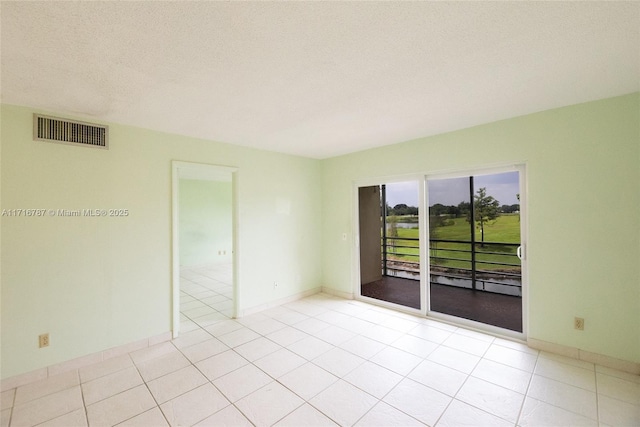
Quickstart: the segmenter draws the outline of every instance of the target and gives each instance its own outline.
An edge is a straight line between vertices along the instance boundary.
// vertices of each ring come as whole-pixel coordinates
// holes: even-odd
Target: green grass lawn
[[[485,242],[514,243],[520,243],[520,223],[518,214],[503,214],[490,224],[485,224]],[[445,267],[457,268],[470,268],[471,253],[455,251],[460,250],[470,250],[470,244],[459,243],[433,242],[430,251],[430,257],[455,258],[459,260],[445,260],[432,258],[431,263]],[[480,261],[500,262],[518,264],[518,259],[514,256],[517,248],[486,244],[483,249],[479,243],[477,245],[476,268],[483,270],[519,270],[520,267],[498,266],[483,263]],[[470,241],[470,225],[465,218],[455,218],[452,225],[437,227],[430,237],[433,239]],[[411,246],[407,248],[388,248],[390,259],[394,259],[417,262],[419,257],[418,241],[398,241],[397,244],[403,246]],[[416,228],[397,228],[398,238],[418,238],[420,231]],[[481,237],[480,230],[476,228],[476,241],[480,243]],[[481,252],[495,252],[489,254]]]
[[[518,214],[503,214],[489,224],[485,224],[484,230],[485,232],[485,241],[489,242],[516,243],[520,243],[520,223]],[[441,227],[436,227],[435,232],[430,238],[449,240],[470,240],[470,225],[465,218],[456,218],[452,220],[455,224]],[[475,230],[476,241],[481,241],[481,231],[477,226]],[[417,236],[417,230],[411,230],[416,232]]]

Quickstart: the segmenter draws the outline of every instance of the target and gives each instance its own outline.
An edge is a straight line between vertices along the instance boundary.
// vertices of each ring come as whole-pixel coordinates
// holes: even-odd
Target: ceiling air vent
[[[84,146],[99,148],[108,149],[108,126],[99,125],[34,114],[34,139],[42,141]]]

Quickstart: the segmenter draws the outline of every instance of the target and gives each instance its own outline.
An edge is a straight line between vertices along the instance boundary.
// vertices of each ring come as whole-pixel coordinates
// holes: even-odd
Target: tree
[[[469,217],[470,208],[470,204],[471,203],[462,201],[458,204],[457,209],[459,217],[460,216],[466,215],[467,216],[467,220],[469,220],[468,215]]]
[[[449,208],[439,203],[435,203],[437,204],[432,205],[429,210],[430,215],[433,216],[439,217],[442,215],[447,213],[447,209]]]
[[[394,216],[387,218],[388,229],[387,232],[387,246],[391,248],[388,252],[395,253],[396,239],[399,237],[397,227],[397,218]]]
[[[396,204],[393,208],[394,215],[399,216],[407,215],[407,211],[409,207],[405,204]]]
[[[520,205],[518,204],[514,204],[512,205],[502,205],[500,209],[501,214],[502,213],[506,213],[508,214],[518,212],[520,209]]]
[[[392,209],[388,205],[387,212],[387,216],[399,216],[414,215],[418,215],[418,207],[410,206],[403,203],[395,205]]]
[[[447,214],[448,214],[455,218],[459,218],[461,215],[460,207],[451,205],[452,206],[447,206]]]
[[[484,226],[489,224],[499,216],[499,202],[492,196],[488,196],[486,193],[486,186],[479,189],[474,197],[474,219],[478,227],[481,231],[481,246],[484,247]],[[471,221],[469,212],[467,218],[467,222]]]

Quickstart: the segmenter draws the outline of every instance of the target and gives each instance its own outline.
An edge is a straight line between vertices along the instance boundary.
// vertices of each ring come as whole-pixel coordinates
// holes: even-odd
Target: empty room
[[[1,1],[0,6],[0,342],[1,426],[640,426],[640,2],[255,2]]]

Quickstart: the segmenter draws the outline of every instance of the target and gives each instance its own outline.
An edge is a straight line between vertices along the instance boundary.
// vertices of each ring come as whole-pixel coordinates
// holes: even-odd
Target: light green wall
[[[312,160],[112,124],[109,151],[32,141],[32,109],[2,105],[0,120],[2,209],[36,208],[41,209],[129,208],[128,218],[1,217],[1,378],[8,377],[171,330],[171,160],[178,160],[237,167],[239,301],[241,310],[265,304],[322,285],[352,293],[352,239],[342,240],[343,231],[352,236],[353,181],[373,177],[470,169],[499,164],[526,162],[529,200],[530,320],[529,337],[640,362],[640,106],[639,93],[545,112],[322,161]],[[37,335],[50,332],[51,347],[37,349]],[[584,333],[571,329],[574,315],[587,319]]]
[[[33,208],[44,209],[120,208],[129,210],[129,216],[120,218],[0,217],[2,261],[1,281],[1,377],[4,378],[169,331],[171,326],[171,160],[177,160],[237,167],[239,302],[241,311],[321,286],[321,196],[321,170],[319,161],[284,155],[114,124],[110,125],[110,150],[102,150],[32,141],[32,109],[3,105],[1,111],[1,209]],[[51,346],[44,349],[37,349],[37,336],[45,331],[51,333]]]
[[[232,262],[232,182],[228,182],[185,179],[179,179],[179,242],[180,266],[196,266],[206,264],[216,264]]]
[[[528,184],[529,284],[529,337],[640,363],[640,94],[630,95],[552,110],[440,135],[343,156],[323,161],[323,283],[342,292],[353,292],[351,244],[340,239],[344,231],[353,236],[353,181],[412,173],[431,173],[471,169],[497,165],[526,163]],[[586,325],[584,332],[573,330],[573,316],[585,317]]]

